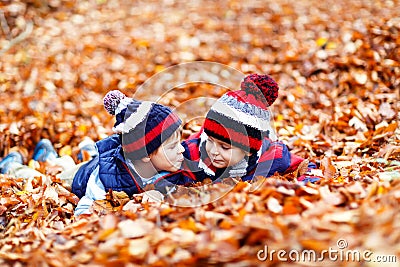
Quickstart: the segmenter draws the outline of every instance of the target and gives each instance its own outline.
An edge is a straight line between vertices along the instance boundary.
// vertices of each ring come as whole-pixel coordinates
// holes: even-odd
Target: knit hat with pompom
[[[268,107],[273,104],[277,97],[279,88],[277,83],[268,75],[251,74],[245,77],[241,84],[241,89],[227,92],[215,102],[207,114],[204,124],[204,131],[207,135],[242,149],[251,153],[257,152],[261,147],[263,138],[268,135],[268,129],[270,129],[270,114]]]
[[[128,97],[118,90],[112,90],[106,94],[103,100],[104,106],[108,113],[116,116],[116,121],[113,130],[116,133],[122,134],[122,146],[127,157],[132,160],[144,158],[152,153],[177,130],[178,130],[182,122],[178,116],[169,108],[158,103],[146,101],[139,101]]]

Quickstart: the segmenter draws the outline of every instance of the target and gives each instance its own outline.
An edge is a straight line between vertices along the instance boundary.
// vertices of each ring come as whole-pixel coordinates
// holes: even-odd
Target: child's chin
[[[221,162],[222,163],[218,162],[212,162],[212,165],[217,168],[226,168],[227,167],[226,164]]]
[[[170,172],[175,172],[179,170],[181,168],[182,164],[180,161],[179,163],[177,163],[173,166],[170,167],[169,170],[166,170]]]

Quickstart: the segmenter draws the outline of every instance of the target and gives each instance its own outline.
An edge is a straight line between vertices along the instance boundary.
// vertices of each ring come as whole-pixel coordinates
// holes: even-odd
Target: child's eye
[[[174,142],[176,143],[172,143],[172,144],[168,146],[168,148],[173,149],[178,146],[179,142]]]
[[[225,145],[221,146],[223,148],[221,149],[228,150],[232,147],[228,146],[224,146]]]

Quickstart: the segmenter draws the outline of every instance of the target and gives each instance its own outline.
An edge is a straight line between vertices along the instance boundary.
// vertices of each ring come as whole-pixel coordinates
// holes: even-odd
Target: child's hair
[[[268,107],[277,99],[279,87],[277,83],[268,75],[251,74],[245,77],[241,84],[241,90],[227,92],[218,99],[207,114],[204,124],[204,132],[208,135],[242,149],[251,153],[256,153],[261,147],[263,138],[268,135],[270,127],[270,114]]]
[[[103,100],[105,109],[112,115],[116,115],[116,122],[113,128],[113,132],[122,134],[122,146],[124,150],[125,156],[132,160],[141,159],[153,153],[156,149],[179,129],[182,122],[178,116],[169,108],[158,103],[146,101],[140,101],[126,97],[121,91],[114,90],[107,93]]]

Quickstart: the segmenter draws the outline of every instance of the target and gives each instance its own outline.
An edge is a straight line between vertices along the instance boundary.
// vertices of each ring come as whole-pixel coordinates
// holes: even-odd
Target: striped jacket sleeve
[[[246,176],[242,177],[243,180],[251,180],[253,177],[258,176],[269,177],[277,173],[283,174],[291,172],[297,169],[298,165],[305,159],[291,153],[288,148],[284,143],[278,141],[269,143],[264,141],[263,145],[265,148],[262,153],[259,160],[257,165],[255,165],[253,169],[249,170]]]

